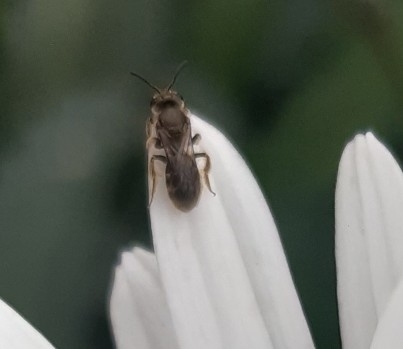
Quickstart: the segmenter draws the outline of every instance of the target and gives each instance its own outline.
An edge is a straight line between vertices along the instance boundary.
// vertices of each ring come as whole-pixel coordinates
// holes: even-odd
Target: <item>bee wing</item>
[[[191,130],[190,123],[185,123],[183,135],[179,140],[174,140],[170,137],[169,132],[165,129],[161,129],[157,130],[158,135],[164,148],[168,161],[170,161],[177,156],[184,155],[184,154],[193,155],[193,149],[191,139]]]
[[[187,154],[193,156],[193,150],[191,138],[191,127],[189,119],[188,121],[185,125],[184,135],[180,146],[179,153],[182,154]]]

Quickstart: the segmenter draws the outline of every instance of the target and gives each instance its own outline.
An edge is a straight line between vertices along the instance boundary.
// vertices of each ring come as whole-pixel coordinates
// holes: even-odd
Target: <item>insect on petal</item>
[[[0,299],[0,348],[15,349],[24,349],[28,348],[33,349],[53,349],[54,347],[36,330],[24,319],[15,311]]]
[[[226,138],[212,126],[192,115],[191,120],[193,134],[201,134],[200,146],[195,146],[195,152],[205,152],[211,157],[211,170],[209,175],[212,189],[218,195],[214,196],[204,187],[198,206],[186,213],[177,210],[169,200],[164,181],[159,179],[150,211],[154,245],[163,284],[180,346],[184,348],[266,348],[301,349],[314,347],[292,279],[273,218],[262,194],[253,176],[241,157]],[[201,160],[199,166],[204,166]]]
[[[130,251],[123,252],[121,256],[121,264],[116,267],[110,301],[110,316],[117,349],[129,349],[133,348],[144,349],[177,349],[178,347],[170,316],[164,295],[162,291],[155,256],[146,250],[137,247]]]
[[[403,205],[403,177],[400,168],[390,153],[370,132],[365,135],[358,135],[347,146],[340,161],[336,192],[336,248],[339,312],[343,347],[356,349],[369,348],[378,322],[403,272]]]

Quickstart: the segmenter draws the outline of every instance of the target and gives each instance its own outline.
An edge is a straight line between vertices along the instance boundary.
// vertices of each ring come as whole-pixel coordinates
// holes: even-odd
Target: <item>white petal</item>
[[[374,337],[371,347],[371,349],[399,349],[403,348],[403,281],[401,281],[393,293],[383,314],[379,321]]]
[[[204,151],[210,156],[212,165],[210,176],[212,189],[218,194],[214,197],[205,187],[198,206],[188,213],[181,212],[174,208],[168,197],[164,180],[160,178],[150,210],[154,244],[164,286],[180,345],[184,348],[285,348],[313,348],[313,343],[293,283],[276,228],[265,200],[253,176],[241,157],[223,135],[214,128],[196,117],[192,116],[193,135],[198,132],[201,136],[200,148],[195,151]]]
[[[110,302],[110,314],[115,341],[118,349],[134,348],[141,349],[176,349],[178,347],[170,316],[164,295],[161,288],[155,256],[151,253],[139,248],[135,248],[131,251],[122,253],[120,265],[116,267]]]
[[[340,321],[343,347],[357,349],[369,347],[379,318],[383,313],[390,296],[403,271],[403,208],[403,178],[399,166],[388,151],[370,132],[365,135],[359,135],[345,149],[340,164],[336,192],[336,251]]]
[[[1,300],[0,301],[0,348],[15,349],[50,349],[54,348],[47,340],[14,310]]]

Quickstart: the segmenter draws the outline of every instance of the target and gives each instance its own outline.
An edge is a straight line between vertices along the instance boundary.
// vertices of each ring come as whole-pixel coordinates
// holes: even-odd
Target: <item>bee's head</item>
[[[150,106],[152,110],[158,109],[155,111],[160,111],[164,109],[169,107],[178,108],[184,108],[185,106],[184,101],[181,95],[179,95],[176,91],[170,90],[162,90],[162,91],[155,93],[150,102]]]
[[[183,61],[177,69],[176,73],[175,73],[173,78],[167,88],[163,89],[158,88],[152,84],[147,80],[140,75],[136,73],[131,72],[132,75],[140,79],[150,86],[150,87],[156,91],[156,92],[151,100],[150,105],[151,109],[158,112],[168,107],[172,107],[183,108],[185,107],[183,99],[177,92],[171,90],[180,72],[187,63],[187,61]]]

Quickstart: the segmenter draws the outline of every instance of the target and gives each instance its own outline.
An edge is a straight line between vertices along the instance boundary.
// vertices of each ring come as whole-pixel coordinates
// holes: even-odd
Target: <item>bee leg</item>
[[[155,166],[154,161],[157,160],[163,162],[165,165],[167,162],[167,160],[165,156],[159,155],[155,155],[151,157],[150,164],[150,169],[151,173],[150,174],[152,182],[151,187],[151,191],[149,203],[148,207],[150,207],[155,193],[156,187],[156,179],[157,175],[155,171]]]
[[[210,192],[215,196],[216,196],[216,193],[212,191],[208,175],[209,172],[211,167],[210,157],[205,153],[196,153],[198,154],[194,154],[195,158],[204,158],[206,159],[206,163],[205,166],[202,171],[202,176],[203,180],[207,187]]]
[[[201,138],[200,134],[195,134],[192,138],[192,143],[193,145],[197,145],[201,139]]]
[[[153,146],[157,149],[163,149],[163,147],[160,139],[156,137],[151,137],[147,139],[146,145],[146,149],[149,149],[149,147]]]

